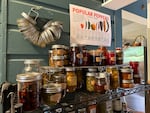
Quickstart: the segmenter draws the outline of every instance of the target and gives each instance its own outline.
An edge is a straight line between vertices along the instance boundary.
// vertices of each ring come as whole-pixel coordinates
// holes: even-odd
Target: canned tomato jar
[[[17,79],[15,80],[19,83],[17,83],[18,87],[18,101],[19,103],[23,103],[23,111],[32,111],[38,108],[40,104],[40,98],[41,82],[41,74],[39,73],[34,73],[30,72],[32,73],[19,74],[17,75]]]

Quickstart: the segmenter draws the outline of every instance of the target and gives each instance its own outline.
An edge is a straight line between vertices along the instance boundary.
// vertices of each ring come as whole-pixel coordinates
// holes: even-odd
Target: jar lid
[[[53,83],[49,83],[44,85],[43,86],[42,90],[43,88],[43,92],[48,93],[54,93],[61,92],[62,88],[61,89],[61,84]]]
[[[40,73],[32,72],[28,73],[20,74],[18,74],[16,80],[16,81],[23,82],[29,82],[38,80],[42,80],[40,79],[42,78]]]
[[[73,43],[69,46],[72,47],[78,47],[78,44],[74,43]]]
[[[64,49],[64,45],[54,45],[53,44],[52,49],[56,49],[60,48]]]
[[[95,73],[89,72],[87,72],[86,76],[95,76]]]
[[[52,56],[52,59],[55,60],[63,60],[64,58],[64,56]]]
[[[75,71],[75,68],[71,67],[67,67],[66,70],[67,71]]]
[[[88,68],[88,71],[91,72],[97,72],[97,68]]]
[[[42,59],[25,59],[24,62],[24,64],[38,64],[42,61],[44,60]]]
[[[122,80],[122,83],[134,83],[134,80]]]
[[[99,75],[100,78],[105,78],[106,77],[106,73],[104,72],[100,72]]]
[[[134,69],[128,68],[124,68],[120,69],[121,71],[122,72],[131,72],[132,74],[133,70]]]

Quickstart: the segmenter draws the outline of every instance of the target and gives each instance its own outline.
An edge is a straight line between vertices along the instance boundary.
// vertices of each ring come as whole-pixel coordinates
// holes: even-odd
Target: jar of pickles
[[[39,73],[35,73],[31,72],[33,73],[18,74],[16,80],[18,83],[17,82],[18,88],[18,101],[19,103],[23,103],[23,110],[26,111],[32,111],[38,108],[40,104],[40,98],[41,82],[41,74]]]
[[[110,66],[106,68],[106,72],[110,75],[110,89],[113,90],[114,90],[120,87],[120,83],[119,70],[118,71],[117,67],[113,66]]]
[[[47,83],[49,84],[45,84],[42,88],[42,98],[43,104],[45,104],[51,106],[55,105],[60,102],[60,101],[62,97],[61,91],[62,89],[61,90],[61,85],[59,84],[51,83]]]
[[[64,45],[53,45],[52,47],[52,51],[54,56],[62,56],[67,54],[67,51]]]
[[[77,86],[77,76],[75,72],[75,68],[71,67],[67,67],[69,68],[66,68],[66,78],[67,88],[67,92],[74,92],[76,90]]]
[[[94,92],[95,82],[95,75],[96,77],[95,73],[87,72],[86,77],[86,90],[90,92]]]

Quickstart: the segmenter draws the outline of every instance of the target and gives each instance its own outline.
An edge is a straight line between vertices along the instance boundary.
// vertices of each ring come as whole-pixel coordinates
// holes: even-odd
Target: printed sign
[[[75,43],[85,45],[90,45],[107,46],[111,46],[111,20],[110,15],[105,14],[91,9],[75,5],[71,4],[70,5],[70,43]]]

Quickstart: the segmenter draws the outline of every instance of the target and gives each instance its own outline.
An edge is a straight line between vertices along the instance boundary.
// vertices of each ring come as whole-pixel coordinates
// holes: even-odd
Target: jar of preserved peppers
[[[75,72],[75,68],[71,67],[67,67],[69,68],[66,68],[66,78],[67,88],[67,92],[74,92],[76,90],[77,86],[77,76]]]
[[[86,77],[86,90],[90,92],[94,92],[95,82],[95,75],[96,77],[95,73],[87,72]]]
[[[40,98],[41,82],[41,74],[39,73],[31,72],[33,73],[18,74],[16,80],[18,83],[17,82],[18,86],[18,101],[19,103],[23,103],[23,110],[26,111],[32,111],[38,108],[40,104]]]

